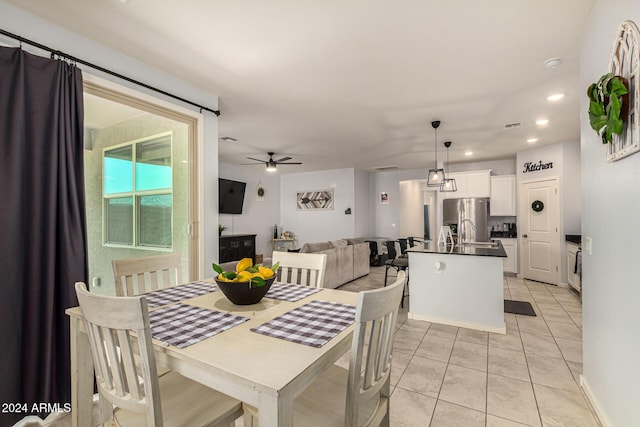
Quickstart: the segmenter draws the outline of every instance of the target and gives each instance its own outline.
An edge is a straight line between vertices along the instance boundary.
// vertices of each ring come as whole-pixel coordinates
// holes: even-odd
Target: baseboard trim
[[[580,375],[580,384],[589,404],[591,407],[598,420],[603,427],[608,427],[612,426],[605,414],[602,410],[601,405],[599,405],[593,394],[589,385],[586,379],[583,375]]]
[[[408,314],[408,318],[414,320],[426,321],[434,323],[442,324],[476,330],[484,331],[506,335],[506,325],[504,322],[502,326],[493,326],[476,323],[452,320],[448,319],[440,318],[433,316],[422,315],[409,312]]]

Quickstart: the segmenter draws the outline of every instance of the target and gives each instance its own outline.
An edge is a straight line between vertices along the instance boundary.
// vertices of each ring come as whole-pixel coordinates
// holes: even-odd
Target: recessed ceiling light
[[[473,152],[471,151],[467,151],[463,154],[465,154],[465,156],[469,156],[473,155]]]
[[[544,64],[546,68],[556,68],[561,65],[563,59],[555,57],[557,58],[551,58],[545,61]]]
[[[547,119],[540,119],[535,122],[537,126],[546,126],[549,122],[549,120]]]
[[[528,141],[526,142],[530,143],[534,143],[538,141],[538,138],[530,138],[526,140]]]
[[[553,102],[561,100],[565,95],[562,93],[556,93],[558,94],[554,94],[547,96],[546,100],[549,101]]]

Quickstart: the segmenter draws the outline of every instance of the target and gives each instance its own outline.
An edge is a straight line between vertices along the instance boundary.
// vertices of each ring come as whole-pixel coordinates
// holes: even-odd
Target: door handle
[[[529,236],[527,234],[523,234],[522,236],[523,238],[527,238]]]

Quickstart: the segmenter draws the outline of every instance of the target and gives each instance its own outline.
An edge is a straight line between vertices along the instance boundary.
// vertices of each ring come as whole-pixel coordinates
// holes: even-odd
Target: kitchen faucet
[[[464,241],[464,237],[466,229],[467,228],[463,225],[467,222],[471,225],[474,236],[476,228],[475,225],[471,220],[467,219],[463,219],[460,223],[459,226],[460,230],[459,231],[460,241],[461,243],[465,243]]]

